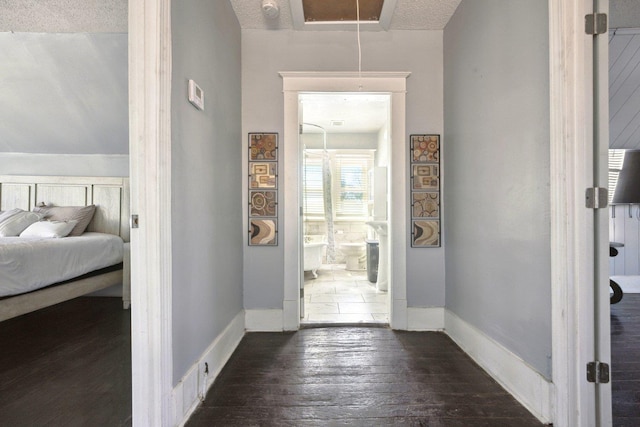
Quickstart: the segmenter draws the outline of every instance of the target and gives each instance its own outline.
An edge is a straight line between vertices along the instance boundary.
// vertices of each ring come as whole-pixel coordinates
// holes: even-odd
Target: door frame
[[[132,339],[133,425],[172,425],[170,394],[172,389],[171,295],[170,184],[171,133],[170,126],[171,48],[170,0],[129,0],[129,52],[131,203],[132,212],[140,214],[141,228],[131,231],[132,276]],[[593,298],[580,284],[593,275],[593,242],[585,241],[584,232],[589,227],[584,212],[584,189],[591,184],[585,179],[587,159],[584,143],[592,129],[592,114],[585,109],[592,104],[586,88],[592,84],[592,73],[584,30],[584,16],[592,9],[591,0],[549,0],[551,124],[551,153],[553,376],[555,390],[554,421],[557,426],[592,425],[593,394],[585,383],[581,352],[593,348]],[[406,232],[394,222],[395,234],[404,244],[394,240],[391,251],[394,256],[392,278],[396,281],[391,320],[393,328],[406,329]],[[294,251],[285,260],[284,327],[288,330],[299,328],[298,271],[299,248],[295,237],[285,233],[285,249]],[[297,93],[291,89],[285,92],[285,138],[293,137],[297,131],[291,117],[291,100],[297,101]],[[286,223],[298,224],[299,214],[290,208],[285,213]],[[297,189],[297,176],[287,173],[284,177],[287,188]],[[402,178],[390,190],[404,196],[406,178]],[[392,95],[392,106],[400,100],[404,110],[404,90]],[[403,141],[405,120],[401,120],[402,132],[395,128],[393,139]],[[349,90],[354,90],[353,75],[343,79],[351,82]],[[324,90],[336,92],[339,88],[331,87]],[[399,119],[394,110],[392,122]]]
[[[299,94],[305,92],[356,92],[371,93],[380,92],[390,94],[391,104],[391,128],[389,157],[390,173],[390,206],[395,206],[389,213],[389,228],[391,239],[389,243],[389,294],[390,326],[394,329],[408,329],[408,316],[406,290],[406,252],[408,229],[406,205],[405,200],[407,189],[407,155],[405,131],[406,127],[406,80],[410,72],[280,72],[283,79],[284,103],[284,169],[286,173],[284,177],[284,188],[285,204],[297,208],[284,210],[284,251],[287,255],[284,260],[284,281],[283,326],[284,330],[297,330],[300,326],[301,236],[302,217],[300,191],[300,166],[298,110],[299,106],[298,102]]]
[[[134,426],[171,426],[175,424],[172,401],[172,268],[171,243],[171,47],[171,0],[129,0],[129,100],[131,213],[139,215],[139,227],[131,230],[131,249],[132,303],[131,307],[132,381],[132,422]]]
[[[585,207],[585,189],[597,185],[598,178],[593,171],[602,166],[603,159],[594,153],[594,123],[602,122],[602,116],[594,118],[594,94],[593,37],[585,34],[584,17],[594,10],[593,0],[549,0],[550,93],[551,189],[552,334],[552,367],[554,388],[554,426],[607,425],[611,404],[610,386],[600,386],[600,407],[596,410],[596,387],[586,381],[586,363],[596,359],[595,348],[599,346],[601,356],[608,363],[606,345],[595,342],[596,304],[594,285],[602,281],[602,275],[608,265],[608,259],[600,257],[595,269],[596,252],[606,249],[595,235],[596,223],[607,231],[606,216]],[[599,128],[600,138],[608,138],[604,134],[605,125]],[[599,310],[601,316],[605,308],[600,305]],[[601,286],[602,292],[609,291]]]

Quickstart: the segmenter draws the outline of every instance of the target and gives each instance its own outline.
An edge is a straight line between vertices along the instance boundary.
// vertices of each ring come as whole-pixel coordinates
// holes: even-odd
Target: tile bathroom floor
[[[347,271],[344,264],[323,264],[317,272],[319,278],[313,279],[311,272],[305,272],[304,292],[305,298],[305,317],[301,319],[303,324],[324,323],[376,323],[385,324],[389,323],[388,293],[377,290],[374,283],[368,282],[366,270],[358,271]]]

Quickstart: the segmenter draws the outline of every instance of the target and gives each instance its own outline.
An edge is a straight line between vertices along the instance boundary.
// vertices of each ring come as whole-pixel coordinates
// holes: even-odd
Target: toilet
[[[346,261],[346,270],[360,270],[360,258],[364,257],[365,251],[365,245],[364,241],[359,243],[339,243],[339,249],[345,257]]]

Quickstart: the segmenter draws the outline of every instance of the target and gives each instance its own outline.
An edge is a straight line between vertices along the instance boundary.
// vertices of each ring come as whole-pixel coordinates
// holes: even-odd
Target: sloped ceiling
[[[610,36],[609,45],[609,78],[610,148],[623,149],[640,149],[640,0],[610,0]]]
[[[59,154],[128,154],[128,93],[127,0],[0,0],[0,152]]]
[[[0,33],[0,142],[0,152],[64,154],[128,154],[128,95],[127,34],[44,33]]]

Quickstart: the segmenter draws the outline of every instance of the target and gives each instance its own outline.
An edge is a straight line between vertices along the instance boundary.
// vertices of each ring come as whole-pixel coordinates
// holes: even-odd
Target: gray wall
[[[0,172],[13,174],[56,175],[128,175],[128,123],[127,0],[90,1],[80,0],[52,0],[45,2],[26,2],[22,0],[0,0],[0,132]],[[36,158],[32,154],[47,155]]]
[[[173,380],[176,385],[191,366],[242,309],[242,247],[244,239],[241,216],[242,177],[241,172],[241,107],[240,60],[241,36],[238,22],[229,1],[186,0],[172,3],[172,38],[173,60],[172,93],[172,219],[173,275]],[[187,100],[187,79],[194,79],[205,92],[205,111],[196,110]]]
[[[358,71],[356,36],[354,32],[320,31],[298,31],[242,30],[243,137],[246,145],[247,132],[275,131],[279,133],[282,141],[284,124],[282,82],[279,71]],[[388,32],[363,32],[361,36],[362,46],[362,71],[410,71],[411,75],[407,81],[407,136],[412,133],[442,133],[443,122],[442,93],[442,31],[392,31]],[[244,263],[244,309],[281,309],[283,302],[284,259],[283,244],[273,248],[245,246]],[[444,248],[426,250],[407,248],[407,290],[408,304],[413,307],[430,306],[444,306]],[[279,193],[279,218],[283,218],[284,209],[296,208],[284,205],[283,191]],[[283,242],[284,223],[279,223],[279,241]],[[408,151],[406,140],[395,142],[403,144]]]
[[[444,189],[446,254],[446,308],[521,357],[545,377],[551,378],[550,191],[549,93],[548,68],[548,11],[546,2],[525,0],[463,0],[444,31],[445,121],[444,155],[446,164]]]

